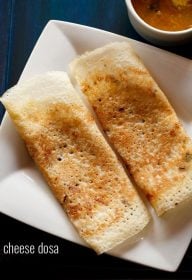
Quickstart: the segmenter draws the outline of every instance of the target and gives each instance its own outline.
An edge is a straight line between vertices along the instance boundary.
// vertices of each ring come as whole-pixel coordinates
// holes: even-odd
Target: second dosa
[[[113,43],[83,55],[72,62],[71,67],[72,72],[83,92],[88,98],[93,107],[104,130],[107,134],[111,142],[115,147],[125,162],[129,171],[132,175],[138,186],[141,187],[159,215],[174,207],[179,203],[192,197],[192,144],[190,139],[185,132],[178,119],[173,109],[165,96],[128,43]]]

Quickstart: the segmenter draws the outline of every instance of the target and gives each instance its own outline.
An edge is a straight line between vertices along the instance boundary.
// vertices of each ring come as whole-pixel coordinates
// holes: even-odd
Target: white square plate
[[[189,60],[139,42],[114,34],[92,28],[70,23],[55,21],[50,21],[45,28],[36,45],[31,55],[21,76],[20,80],[24,80],[38,74],[52,70],[57,70],[68,71],[68,63],[79,54],[113,41],[129,41],[133,46],[144,62],[156,80],[167,95],[190,136],[192,136],[192,62]],[[16,132],[7,114],[3,121],[0,132],[0,211],[23,222],[50,233],[79,244],[85,245],[76,232],[63,211],[59,204],[55,199],[41,176],[36,169],[28,155],[22,142]],[[153,217],[153,221],[150,226],[144,238],[131,246],[124,244],[109,252],[112,255],[128,260],[153,267],[169,271],[175,271],[179,265],[190,242],[192,234],[192,216],[189,204],[184,207],[180,207],[174,212],[162,218],[157,218],[153,210],[150,209]]]

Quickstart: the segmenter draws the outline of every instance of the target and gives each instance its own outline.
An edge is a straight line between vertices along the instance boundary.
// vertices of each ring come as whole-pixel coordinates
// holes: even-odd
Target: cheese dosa
[[[72,74],[75,78],[82,91],[87,97],[93,108],[102,126],[108,137],[124,161],[130,173],[133,177],[136,183],[144,192],[159,216],[179,203],[192,197],[192,143],[180,123],[173,109],[165,96],[128,43],[123,43],[112,43],[96,50],[86,53],[73,61],[70,66]]]
[[[72,86],[66,73],[60,72],[50,72],[19,84],[8,91],[1,100],[5,106],[11,118],[15,124],[28,149],[29,153],[36,163],[54,194],[57,198],[80,235],[96,252],[101,253],[106,251],[141,231],[149,221],[148,213],[144,205],[127,176],[125,171],[112,150],[99,130],[92,116],[81,100],[79,96]]]

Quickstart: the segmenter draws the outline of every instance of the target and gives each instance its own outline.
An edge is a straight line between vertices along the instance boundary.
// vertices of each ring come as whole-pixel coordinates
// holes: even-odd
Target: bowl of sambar
[[[160,45],[168,45],[181,44],[192,39],[192,0],[126,0],[127,7],[130,20],[133,26],[140,35],[153,43]]]

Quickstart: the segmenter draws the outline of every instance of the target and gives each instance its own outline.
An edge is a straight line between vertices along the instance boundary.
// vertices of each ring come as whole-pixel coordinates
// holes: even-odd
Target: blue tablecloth
[[[126,6],[124,0],[0,0],[0,95],[8,88],[16,83],[31,52],[40,34],[47,22],[51,19],[55,19],[83,24],[113,32],[141,41],[145,41],[135,32],[130,23],[128,18]],[[22,243],[24,239],[26,243],[38,243],[43,242],[49,244],[59,244],[61,253],[56,257],[45,256],[7,257],[0,255],[0,265],[5,265],[6,263],[10,266],[21,263],[35,267],[40,266],[46,269],[50,266],[56,267],[55,272],[61,271],[64,279],[70,273],[72,279],[76,274],[76,279],[128,279],[132,278],[143,279],[160,279],[163,277],[174,279],[192,279],[192,247],[191,245],[177,273],[171,274],[162,272],[105,255],[98,257],[90,250],[52,236],[32,228],[0,214],[0,246],[9,240],[16,243]],[[189,44],[184,46],[167,48],[168,50],[192,59],[192,45]],[[0,110],[0,120],[4,111],[1,105]]]

